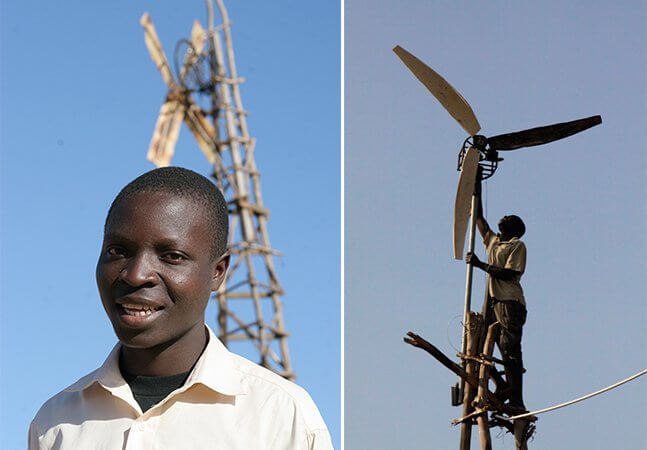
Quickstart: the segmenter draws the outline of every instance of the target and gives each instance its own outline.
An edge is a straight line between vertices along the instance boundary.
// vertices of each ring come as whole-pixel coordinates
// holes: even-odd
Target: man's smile
[[[129,327],[138,327],[149,326],[155,319],[159,317],[159,313],[165,308],[160,302],[156,302],[146,298],[138,297],[129,295],[118,298],[115,303],[115,308],[116,314],[123,323]]]
[[[140,328],[149,326],[158,318],[163,314],[163,306],[157,309],[129,303],[119,305],[116,306],[120,321],[127,327],[132,328]]]

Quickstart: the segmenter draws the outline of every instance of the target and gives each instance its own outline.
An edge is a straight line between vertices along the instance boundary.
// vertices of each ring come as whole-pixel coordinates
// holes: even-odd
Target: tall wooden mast
[[[273,257],[276,253],[271,247],[267,227],[269,212],[263,205],[259,172],[254,159],[255,139],[250,136],[239,87],[242,80],[237,73],[229,17],[222,0],[215,0],[223,23],[214,26],[214,12],[211,0],[206,0],[208,15],[208,32],[204,32],[196,21],[182,66],[178,74],[178,83],[169,78],[170,68],[148,15],[142,16],[142,24],[146,31],[146,43],[153,59],[170,88],[166,101],[162,107],[152,139],[148,157],[158,166],[169,165],[181,121],[176,119],[181,114],[201,149],[213,167],[212,175],[228,202],[230,216],[229,249],[232,257],[226,281],[215,295],[219,308],[218,315],[219,337],[226,346],[241,345],[254,348],[260,364],[291,380],[296,376],[292,370],[282,312],[281,298],[283,291],[274,267]],[[206,111],[193,101],[192,95],[202,95],[211,107]],[[207,49],[203,51],[205,40]]]

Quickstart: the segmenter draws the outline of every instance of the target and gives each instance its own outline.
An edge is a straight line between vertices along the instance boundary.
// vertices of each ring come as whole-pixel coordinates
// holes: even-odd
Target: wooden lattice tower
[[[283,291],[275,270],[267,225],[269,212],[263,205],[259,172],[254,159],[254,139],[250,136],[239,87],[243,80],[237,75],[229,18],[222,0],[216,0],[222,20],[221,26],[215,27],[212,0],[207,0],[209,26],[206,33],[196,20],[193,28],[190,41],[184,41],[188,47],[181,67],[175,79],[148,14],[144,14],[141,21],[144,28],[147,47],[170,90],[160,112],[147,158],[159,166],[169,165],[183,118],[199,146],[213,167],[213,176],[228,203],[230,215],[229,250],[232,258],[226,281],[215,296],[219,308],[218,315],[219,337],[225,345],[252,346],[257,354],[259,363],[289,379],[294,378],[290,360],[281,302]],[[209,105],[201,108],[199,101]]]

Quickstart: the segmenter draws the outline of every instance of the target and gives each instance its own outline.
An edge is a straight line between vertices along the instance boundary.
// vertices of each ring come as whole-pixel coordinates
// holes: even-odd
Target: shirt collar
[[[500,244],[513,243],[511,242],[519,241],[519,238],[515,236],[514,236],[508,240],[504,241],[501,239],[501,235],[497,233],[496,235]]]
[[[213,332],[209,326],[205,324],[209,334],[209,341],[204,351],[196,363],[185,384],[186,388],[199,383],[219,393],[232,396],[246,394],[242,373],[236,368],[231,354]],[[121,344],[117,343],[113,348],[101,367],[82,378],[65,390],[68,391],[83,391],[95,383],[99,384],[112,393],[117,394],[122,390],[131,391],[119,369],[119,357]]]

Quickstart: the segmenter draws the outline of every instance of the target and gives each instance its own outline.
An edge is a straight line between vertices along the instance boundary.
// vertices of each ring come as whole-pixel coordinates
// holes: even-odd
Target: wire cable
[[[637,373],[632,376],[627,378],[607,387],[600,390],[581,397],[567,402],[546,408],[539,410],[518,415],[506,418],[508,420],[512,420],[524,418],[533,415],[537,415],[546,412],[554,410],[585,400],[592,397],[603,393],[635,379],[647,373],[647,368]]]
[[[488,184],[486,180],[485,183],[485,205],[483,209],[484,209],[484,217],[487,217],[488,209]]]
[[[452,342],[450,337],[449,330],[455,320],[461,318],[461,315],[456,315],[448,321],[446,332],[447,342],[458,354],[460,351]],[[461,327],[464,331],[464,325],[461,321]]]

